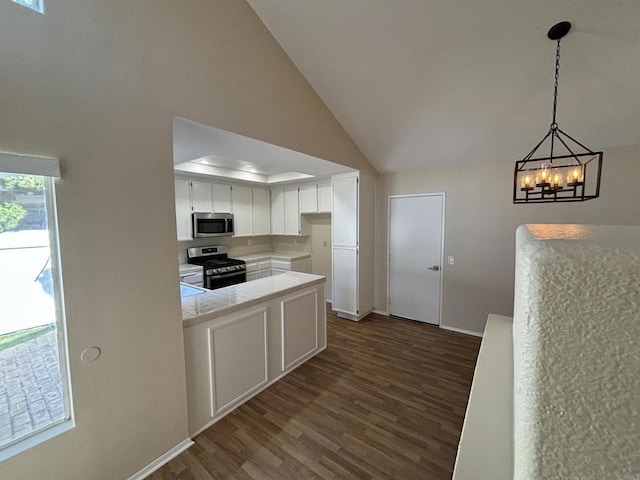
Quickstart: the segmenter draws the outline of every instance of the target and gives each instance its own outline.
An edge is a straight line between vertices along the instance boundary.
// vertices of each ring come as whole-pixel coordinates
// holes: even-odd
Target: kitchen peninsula
[[[299,272],[288,272],[181,298],[184,333],[189,423],[189,433],[193,437],[207,428],[225,415],[292,370],[326,348],[326,328],[325,277]]]

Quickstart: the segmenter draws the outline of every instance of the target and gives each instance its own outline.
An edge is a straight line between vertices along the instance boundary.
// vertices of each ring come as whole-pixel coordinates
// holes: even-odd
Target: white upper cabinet
[[[213,213],[232,213],[231,198],[231,186],[223,184],[213,184]]]
[[[299,213],[318,213],[318,198],[317,193],[318,189],[316,184],[312,184],[308,185],[301,185],[299,188]]]
[[[267,235],[271,234],[271,211],[269,189],[253,188],[252,193],[253,231],[253,235]]]
[[[332,203],[332,193],[331,182],[322,184],[318,184],[317,189],[317,209],[318,213],[331,213],[332,209],[331,207]]]
[[[252,192],[250,187],[235,185],[232,189],[232,203],[234,218],[234,236],[237,237],[253,235]]]
[[[284,188],[271,189],[271,233],[275,235],[284,235],[285,233],[284,197]]]
[[[284,191],[284,212],[285,234],[288,235],[300,235],[300,224],[299,226],[300,219],[298,199],[298,187],[287,187]]]
[[[334,176],[333,181],[333,216],[332,220],[333,246],[349,246],[356,247],[358,240],[358,174],[347,174],[349,175]]]
[[[192,198],[192,202],[193,212],[202,212],[209,213],[213,212],[212,195],[212,186],[211,182],[191,180]]]
[[[181,179],[175,178],[175,202],[176,212],[177,238],[179,241],[190,240],[192,239],[191,226],[191,216],[190,181],[185,179]]]

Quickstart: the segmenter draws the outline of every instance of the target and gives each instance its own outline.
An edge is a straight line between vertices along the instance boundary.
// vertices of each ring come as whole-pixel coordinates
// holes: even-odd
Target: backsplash
[[[311,242],[309,236],[272,236],[273,251],[300,252],[311,252]]]
[[[273,250],[272,240],[271,236],[258,236],[254,237],[242,237],[238,238],[228,237],[222,237],[200,238],[188,241],[184,241],[178,242],[178,263],[186,263],[187,257],[187,248],[200,247],[212,245],[226,245],[229,250],[229,256],[233,256],[246,255],[255,253],[268,252]]]
[[[184,241],[178,242],[178,263],[186,263],[187,259],[187,248],[200,247],[212,245],[227,245],[230,257],[246,255],[257,253],[276,251],[295,252],[311,252],[311,242],[310,237],[306,236],[299,237],[287,236],[258,236],[254,237],[241,237],[239,238],[225,237],[200,238],[189,241]]]

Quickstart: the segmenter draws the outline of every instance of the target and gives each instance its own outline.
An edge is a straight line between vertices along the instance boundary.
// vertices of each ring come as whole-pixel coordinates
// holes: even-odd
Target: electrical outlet
[[[454,256],[448,256],[448,265],[452,265],[451,266],[455,265],[455,260]]]
[[[251,246],[252,244],[252,239],[248,239],[248,246]]]

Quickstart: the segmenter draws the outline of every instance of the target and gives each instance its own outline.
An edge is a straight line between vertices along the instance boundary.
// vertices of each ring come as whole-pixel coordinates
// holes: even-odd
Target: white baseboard
[[[386,311],[381,310],[377,309],[374,309],[373,312],[374,313],[386,316],[389,316],[389,313]]]
[[[444,325],[440,325],[440,328],[447,330],[453,331],[459,333],[470,335],[483,338],[483,333],[476,332],[449,326]]]
[[[142,480],[154,472],[194,444],[191,438],[187,438],[167,452],[162,455],[140,470],[131,476],[128,480]]]

